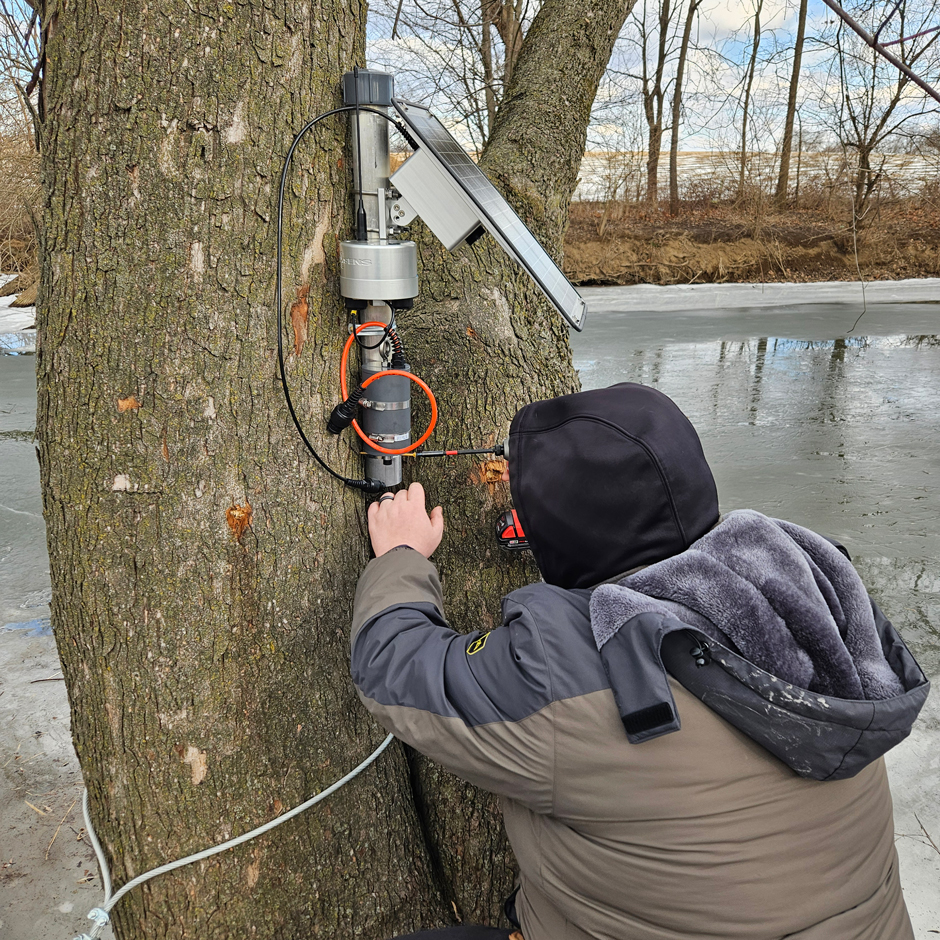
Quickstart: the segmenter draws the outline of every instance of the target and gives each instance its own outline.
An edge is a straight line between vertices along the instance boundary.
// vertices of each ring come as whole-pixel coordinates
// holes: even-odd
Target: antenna
[[[362,173],[362,158],[360,112],[359,75],[358,66],[354,66],[353,73],[354,79],[353,83],[355,91],[354,99],[355,109],[356,137],[356,160],[358,168],[358,183],[359,197],[356,220],[357,241],[362,242],[367,241],[367,224],[363,198]]]

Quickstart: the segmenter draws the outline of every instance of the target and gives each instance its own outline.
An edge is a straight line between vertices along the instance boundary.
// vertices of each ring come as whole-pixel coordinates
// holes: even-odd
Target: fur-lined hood
[[[665,676],[667,671],[710,707],[791,766],[797,773],[817,779],[849,778],[908,735],[930,686],[901,638],[869,597],[850,560],[833,543],[802,527],[744,510],[731,513],[682,553],[652,565],[614,584],[601,585],[593,592],[591,607],[592,628],[630,740],[638,743],[678,729],[680,720]]]

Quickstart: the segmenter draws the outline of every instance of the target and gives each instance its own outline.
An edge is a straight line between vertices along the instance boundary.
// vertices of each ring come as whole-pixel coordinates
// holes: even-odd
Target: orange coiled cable
[[[363,389],[367,387],[374,381],[382,377],[396,375],[408,378],[420,387],[427,395],[431,408],[431,418],[425,433],[414,443],[402,449],[388,449],[379,445],[366,436],[356,421],[352,420],[352,427],[360,438],[374,450],[387,455],[403,455],[415,450],[427,440],[436,426],[438,411],[435,397],[427,384],[414,374],[403,370],[391,369],[377,372],[361,384]],[[347,386],[347,362],[350,349],[360,331],[371,326],[377,326],[386,329],[388,324],[378,321],[369,321],[356,327],[346,342],[341,356],[340,373],[340,383],[343,402],[349,398]]]

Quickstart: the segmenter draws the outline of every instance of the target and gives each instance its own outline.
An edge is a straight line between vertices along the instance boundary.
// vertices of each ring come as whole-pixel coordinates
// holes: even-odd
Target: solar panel
[[[441,122],[423,106],[394,97],[391,102],[419,143],[446,171],[475,209],[483,226],[532,278],[560,314],[578,331],[582,329],[587,307],[582,298],[524,223]]]

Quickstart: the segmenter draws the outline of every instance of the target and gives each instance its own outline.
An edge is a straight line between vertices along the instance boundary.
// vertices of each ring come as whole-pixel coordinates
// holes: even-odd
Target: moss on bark
[[[161,0],[153,5],[84,1],[47,6],[42,129],[44,203],[38,368],[40,461],[53,583],[53,622],[71,700],[73,734],[115,883],[252,828],[334,781],[380,742],[384,734],[360,707],[348,676],[348,624],[355,581],[368,556],[363,499],[336,486],[308,459],[288,419],[276,377],[273,300],[276,194],[282,158],[296,130],[312,115],[337,105],[340,74],[362,59],[365,4],[352,0]],[[452,903],[465,918],[495,921],[513,869],[492,801],[395,746],[365,774],[314,811],[243,847],[149,883],[117,905],[118,937],[385,937],[452,919]],[[521,403],[577,388],[564,328],[519,272],[488,239],[450,256],[420,233],[423,300],[401,324],[411,357],[439,394],[443,415],[439,443],[478,443],[502,434]],[[626,5],[555,2],[544,3],[521,56],[484,165],[557,254],[590,103]],[[309,307],[307,343],[288,358],[288,372],[305,426],[334,467],[358,476],[356,450],[321,433],[333,402],[345,317],[337,292],[336,244],[349,230],[343,123],[340,118],[309,135],[295,156],[285,224],[287,305],[304,288]],[[439,557],[451,616],[460,629],[497,623],[499,595],[535,575],[524,563],[495,557],[492,516],[509,498],[502,484],[481,483],[478,468],[457,462],[420,468],[432,498],[447,506],[448,531]],[[552,43],[567,43],[571,62],[560,61]],[[551,79],[555,108],[540,86]]]

